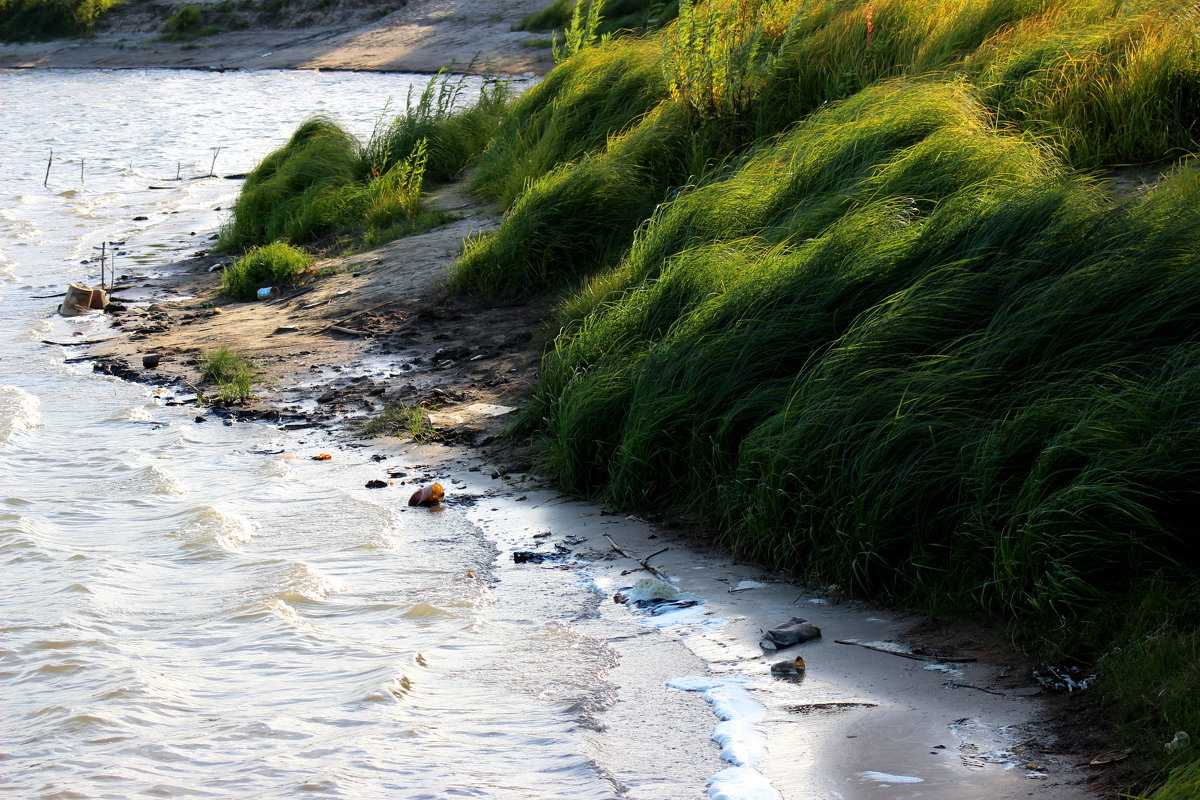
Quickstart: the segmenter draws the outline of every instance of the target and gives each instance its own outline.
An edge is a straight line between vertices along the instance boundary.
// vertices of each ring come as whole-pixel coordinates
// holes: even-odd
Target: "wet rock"
[[[408,506],[418,506],[427,507],[436,505],[442,502],[444,498],[444,490],[440,483],[434,483],[430,486],[421,488],[414,492],[408,502]]]
[[[759,644],[763,649],[770,650],[781,649],[821,637],[820,629],[803,618],[793,617],[786,622],[766,632]]]
[[[770,673],[775,677],[795,680],[804,675],[806,671],[806,665],[804,660],[801,656],[797,656],[793,659],[777,662],[771,666]]]
[[[563,562],[570,553],[570,549],[561,544],[555,544],[555,552],[523,551],[517,551],[512,554],[513,560],[515,564],[539,564],[549,562]]]
[[[143,355],[142,364],[145,369],[153,369],[157,368],[160,362],[160,356],[156,354]]]
[[[366,482],[365,487],[372,489],[387,488],[389,484],[385,481],[376,479]]]

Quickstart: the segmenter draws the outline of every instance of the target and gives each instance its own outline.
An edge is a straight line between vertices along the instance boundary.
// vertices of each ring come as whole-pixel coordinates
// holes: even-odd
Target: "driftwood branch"
[[[1006,696],[1007,693],[971,684],[962,683],[954,681],[948,681],[944,684],[950,687],[972,689],[994,695],[1002,696]],[[1021,744],[1026,744],[1032,740],[1028,740]]]
[[[329,333],[336,333],[350,336],[361,337],[366,337],[372,335],[367,331],[349,328],[338,325],[331,325],[324,329],[324,332]]]
[[[105,338],[67,342],[57,342],[49,340],[40,340],[43,344],[55,346],[69,347],[82,346],[102,343],[112,340],[117,337],[109,337]]]
[[[878,647],[859,642],[839,639],[834,641],[839,644],[857,646],[874,651],[910,659],[924,661],[934,661],[950,663],[967,663],[976,661],[976,657],[958,656],[948,656],[944,657],[920,655],[913,653],[905,653]]]
[[[604,533],[604,538],[608,541],[613,550],[623,556],[639,563],[642,567],[664,580],[669,580],[668,576],[660,570],[648,563],[649,559],[664,552],[670,548],[664,548],[652,554],[644,559],[638,558],[621,547],[608,535]]]

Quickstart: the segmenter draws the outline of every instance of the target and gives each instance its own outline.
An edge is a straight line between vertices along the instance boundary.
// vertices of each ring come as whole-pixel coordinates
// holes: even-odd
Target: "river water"
[[[116,273],[148,275],[175,256],[205,246],[240,184],[217,176],[248,171],[312,112],[328,114],[364,136],[392,97],[393,110],[422,76],[267,72],[215,74],[162,71],[0,71],[0,498],[0,681],[4,719],[0,742],[0,792],[6,797],[353,797],[612,797],[618,790],[581,741],[589,716],[603,706],[611,650],[552,618],[531,623],[529,596],[495,589],[496,543],[461,513],[407,515],[395,496],[363,490],[353,458],[335,449],[335,465],[281,457],[313,444],[264,424],[197,424],[194,408],[165,406],[152,389],[94,374],[75,348],[49,345],[107,336],[104,317],[63,319],[52,312],[68,280],[99,281],[96,246],[117,241]],[[570,618],[600,603],[596,590],[578,585],[551,617]],[[707,774],[697,773],[684,797],[701,791]]]

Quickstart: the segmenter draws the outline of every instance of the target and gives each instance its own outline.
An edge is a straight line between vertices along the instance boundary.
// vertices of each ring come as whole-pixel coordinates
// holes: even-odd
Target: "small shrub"
[[[164,25],[165,32],[172,37],[182,37],[198,35],[205,24],[204,12],[200,6],[195,4],[186,4],[175,9],[168,17]]]
[[[514,30],[537,32],[564,28],[571,20],[573,4],[568,0],[554,0],[551,4],[540,11],[527,15],[519,24],[515,26]]]
[[[200,365],[200,381],[202,385],[216,387],[215,400],[225,404],[245,403],[253,396],[252,385],[257,373],[251,362],[243,356],[230,348],[222,347],[203,356]]]
[[[388,405],[375,417],[362,424],[361,431],[365,436],[397,436],[406,435],[418,442],[427,442],[439,438],[439,434],[430,421],[425,409],[417,405],[394,403]]]
[[[254,299],[259,288],[271,286],[281,288],[290,285],[298,275],[311,265],[313,259],[303,251],[281,241],[252,249],[225,270],[222,277],[222,289],[225,294],[235,299],[246,300]]]

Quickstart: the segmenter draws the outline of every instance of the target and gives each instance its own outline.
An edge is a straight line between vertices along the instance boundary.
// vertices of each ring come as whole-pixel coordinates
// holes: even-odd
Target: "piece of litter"
[[[781,649],[821,637],[820,629],[803,618],[793,617],[786,622],[766,632],[759,643],[762,648],[768,650]]]

